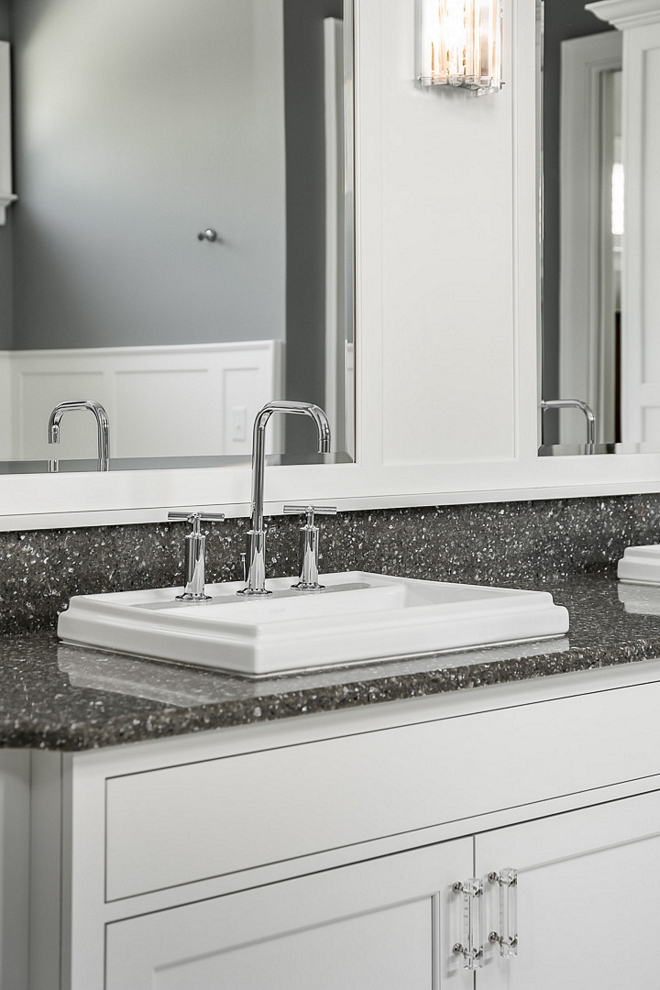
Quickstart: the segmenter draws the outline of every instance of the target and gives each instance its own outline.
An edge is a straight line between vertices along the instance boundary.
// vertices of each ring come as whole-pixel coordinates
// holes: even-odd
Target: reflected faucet
[[[594,447],[596,439],[596,425],[595,416],[590,406],[584,401],[576,399],[541,400],[540,407],[542,413],[549,409],[576,408],[582,411],[586,418],[587,436],[587,453],[594,453]]]
[[[317,428],[319,453],[330,453],[331,431],[326,414],[320,407],[312,403],[281,400],[269,402],[258,412],[254,422],[252,462],[252,507],[251,528],[247,535],[245,587],[236,593],[248,596],[263,596],[271,593],[265,588],[265,535],[263,516],[263,501],[265,462],[265,434],[268,421],[273,413],[309,416],[313,420]]]
[[[48,443],[53,444],[60,444],[60,423],[65,412],[80,410],[89,410],[95,417],[97,424],[97,455],[99,463],[99,471],[109,471],[109,422],[105,408],[95,400],[62,401],[51,412],[48,424]]]

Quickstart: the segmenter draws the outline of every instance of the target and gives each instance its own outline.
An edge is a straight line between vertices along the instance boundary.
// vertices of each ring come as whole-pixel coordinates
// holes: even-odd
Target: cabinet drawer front
[[[660,773],[660,743],[657,732],[660,683],[483,713],[110,778],[107,783],[106,897],[114,900],[428,827],[654,774]]]

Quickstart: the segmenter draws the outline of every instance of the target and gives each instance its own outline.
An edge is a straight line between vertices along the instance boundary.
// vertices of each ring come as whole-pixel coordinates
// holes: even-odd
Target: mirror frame
[[[536,254],[536,113],[535,80],[536,24],[534,0],[504,0],[506,86],[503,92],[474,103],[490,114],[488,101],[502,99],[509,124],[512,153],[509,171],[513,216],[511,296],[513,300],[513,456],[507,459],[446,460],[429,444],[429,455],[417,463],[388,463],[384,442],[384,349],[386,338],[383,293],[392,260],[383,249],[398,233],[390,210],[385,218],[384,195],[391,196],[387,169],[398,152],[387,139],[394,103],[387,96],[396,82],[399,100],[420,99],[414,85],[414,29],[417,0],[346,0],[354,9],[356,312],[356,460],[354,464],[282,466],[269,467],[266,480],[267,513],[280,513],[284,501],[303,500],[333,504],[344,510],[635,493],[660,491],[660,454],[641,454],[606,457],[538,457],[538,377]],[[219,508],[229,516],[249,515],[250,469],[244,467],[95,474],[23,475],[0,478],[0,530],[10,530],[163,521],[171,507],[200,506]],[[405,114],[407,133],[397,140],[423,142],[427,128],[419,116]],[[451,278],[435,263],[435,293],[439,304],[452,289]],[[411,182],[404,195],[432,199],[433,191]],[[393,67],[382,52],[399,51],[399,65]],[[415,298],[411,294],[408,326],[415,326]],[[411,27],[408,36],[401,38],[402,16]],[[470,127],[478,127],[477,111],[470,108]],[[428,353],[413,354],[411,360],[428,361]],[[479,267],[474,268],[474,288],[479,291]],[[489,163],[481,164],[486,181]],[[488,299],[484,293],[483,309],[488,312]]]

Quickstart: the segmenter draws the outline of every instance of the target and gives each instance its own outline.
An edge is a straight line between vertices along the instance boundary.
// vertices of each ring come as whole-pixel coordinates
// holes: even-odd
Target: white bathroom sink
[[[555,605],[549,593],[472,586],[402,578],[357,572],[322,575],[326,591],[306,595],[291,590],[292,578],[269,579],[268,586],[274,593],[267,598],[242,598],[235,595],[242,583],[207,585],[211,600],[202,604],[178,603],[174,598],[182,589],[162,589],[72,597],[69,609],[59,616],[58,635],[67,643],[96,647],[150,658],[219,669],[254,677],[404,655],[446,651],[559,636],[569,630],[567,609]]]
[[[629,583],[653,585],[660,585],[660,545],[648,545],[631,547],[627,548],[618,563],[618,576],[621,581]]]

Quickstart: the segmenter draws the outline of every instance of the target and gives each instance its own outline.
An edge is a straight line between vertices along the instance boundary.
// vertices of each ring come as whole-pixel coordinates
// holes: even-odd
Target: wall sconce
[[[498,91],[503,85],[501,76],[502,46],[502,0],[419,0],[421,17],[419,27],[420,49],[420,70],[418,81],[423,86],[439,85],[466,88],[478,95]]]

